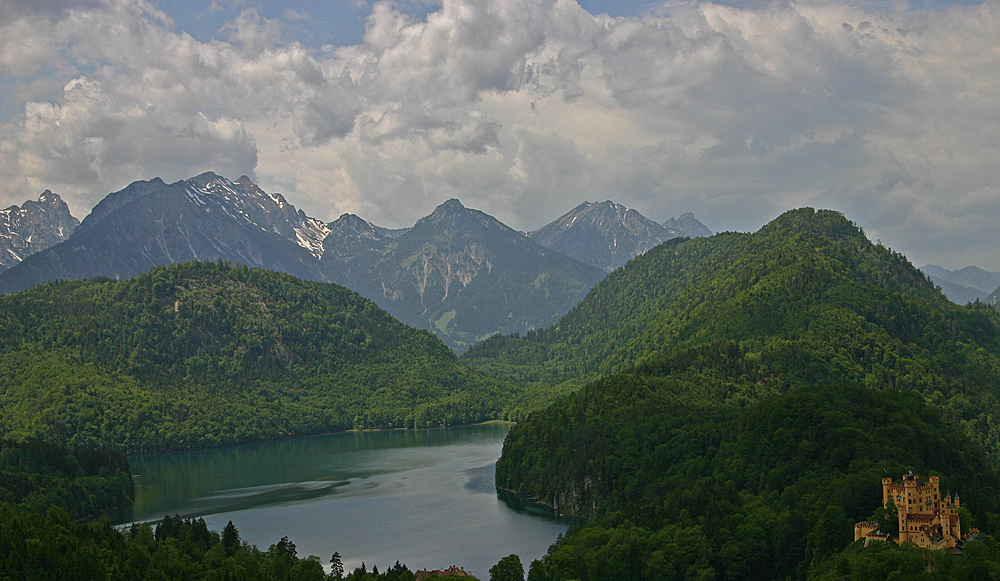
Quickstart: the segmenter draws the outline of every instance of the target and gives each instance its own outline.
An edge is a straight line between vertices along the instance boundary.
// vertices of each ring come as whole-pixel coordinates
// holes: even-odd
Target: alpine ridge
[[[559,253],[547,249],[483,212],[465,207],[456,199],[449,199],[409,229],[390,230],[374,226],[355,216],[347,214],[330,224],[330,234],[324,242],[323,260],[351,279],[346,284],[371,299],[405,323],[433,331],[450,345],[459,348],[495,333],[524,332],[547,324],[571,308],[604,275],[600,270]]]
[[[530,233],[529,237],[545,247],[562,253],[608,272],[622,266],[630,260],[669,239],[687,235],[679,229],[658,224],[642,215],[637,211],[611,201],[597,203],[584,202],[566,214],[536,231]]]
[[[36,201],[28,200],[19,207],[14,205],[0,211],[0,270],[8,268],[20,262],[30,255],[50,247],[68,238],[81,222],[72,216],[66,203],[56,194],[46,189]]]
[[[23,260],[0,275],[0,293],[17,292],[48,280],[100,278],[127,279],[158,266],[193,260],[224,260],[285,273],[307,280],[340,283],[362,294],[407,324],[432,331],[457,351],[492,334],[524,333],[551,323],[579,302],[605,274],[665,241],[686,235],[683,231],[667,228],[615,202],[584,203],[556,221],[526,236],[483,212],[465,207],[458,199],[447,200],[409,228],[389,229],[375,225],[354,214],[345,214],[329,224],[310,217],[276,193],[266,193],[245,175],[233,181],[209,171],[196,177],[168,184],[159,178],[136,182],[105,197],[77,227],[74,222],[61,228],[64,239],[47,247],[15,251]],[[700,224],[690,213],[682,215],[679,222]],[[59,200],[54,194],[44,194],[42,200]]]
[[[713,236],[713,232],[698,220],[694,216],[690,211],[682,214],[677,218],[671,218],[664,222],[665,227],[682,232],[684,236],[692,238]]]
[[[337,275],[323,269],[318,259],[322,253],[322,242],[328,233],[327,225],[297,210],[280,195],[265,193],[244,175],[234,182],[209,172],[187,180],[167,184],[158,178],[134,183],[123,190],[110,194],[96,206],[67,240],[32,255],[16,266],[0,274],[0,292],[11,293],[48,280],[89,278],[100,276],[118,279],[131,278],[156,266],[191,260],[226,260],[287,273],[305,279],[329,282],[338,281]]]

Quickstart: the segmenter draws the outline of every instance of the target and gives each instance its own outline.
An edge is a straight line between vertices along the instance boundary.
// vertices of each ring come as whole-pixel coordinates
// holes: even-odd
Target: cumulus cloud
[[[956,268],[970,262],[1000,271],[995,225],[1000,203],[1000,1],[988,0],[979,5],[906,9],[884,3],[832,2],[762,3],[734,6],[692,2],[672,3],[643,17],[591,16],[573,0],[444,0],[424,17],[406,12],[404,3],[372,1],[362,43],[352,46],[309,46],[295,40],[289,28],[311,16],[289,12],[275,21],[253,10],[238,11],[213,41],[197,41],[146,0],[14,3],[0,0],[0,74],[12,80],[6,99],[18,111],[0,126],[0,198],[16,204],[48,187],[71,196],[74,211],[82,215],[99,197],[136,179],[179,179],[210,169],[234,176],[246,172],[322,219],[350,210],[385,226],[406,226],[452,195],[524,229],[536,228],[583,200],[614,199],[659,220],[692,210],[714,229],[755,229],[786,208],[808,204],[841,209],[876,236],[920,262],[932,261]]]

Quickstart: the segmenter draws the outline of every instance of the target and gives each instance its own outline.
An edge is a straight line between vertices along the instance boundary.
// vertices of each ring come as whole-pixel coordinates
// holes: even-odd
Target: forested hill
[[[287,275],[223,263],[195,262],[156,268],[134,279],[118,282],[105,279],[46,283],[0,299],[0,432],[14,439],[46,438],[66,442],[73,447],[120,446],[131,452],[205,447],[354,428],[423,427],[478,421],[497,415],[500,385],[468,369],[433,335],[404,326],[368,300],[338,285],[303,281]]]
[[[803,209],[786,213],[753,235],[727,234],[699,240],[666,243],[613,274],[555,326],[527,337],[496,338],[469,350],[468,360],[485,369],[529,378],[542,388],[579,372],[603,376],[518,424],[509,434],[497,470],[497,486],[541,498],[563,511],[593,517],[591,524],[571,530],[533,569],[532,581],[627,579],[892,579],[961,579],[1000,569],[1000,547],[991,536],[1000,532],[996,489],[1000,482],[987,455],[1000,460],[1000,316],[989,306],[950,304],[903,256],[869,242],[856,226],[834,212]],[[986,534],[960,559],[946,560],[904,547],[865,552],[850,547],[854,522],[880,517],[881,478],[910,471],[939,474],[972,512],[962,515],[963,527],[979,526]],[[550,396],[571,384],[548,388]]]
[[[997,314],[984,306],[963,307],[952,304],[902,255],[868,241],[860,229],[837,212],[805,208],[787,212],[754,234],[722,234],[707,238],[667,242],[606,277],[582,302],[554,326],[520,337],[496,337],[471,347],[465,358],[475,367],[534,383],[537,393],[559,393],[578,376],[594,379],[600,375],[635,368],[652,375],[682,376],[694,388],[720,402],[748,402],[767,394],[810,384],[850,382],[875,388],[916,388],[955,421],[963,421],[992,452],[1000,450],[997,422],[989,413],[1000,395],[1000,325]]]
[[[579,511],[591,516],[589,524],[573,528],[529,568],[531,581],[690,580],[850,579],[859,581],[987,579],[1000,569],[1000,546],[994,538],[1000,527],[997,473],[975,444],[912,391],[877,391],[855,386],[819,386],[764,398],[745,409],[691,401],[682,382],[625,374],[611,375],[516,426],[509,434],[497,470],[498,486],[541,497],[566,512]],[[862,551],[859,542],[852,545],[854,522],[878,519],[889,532],[893,519],[882,508],[881,478],[890,476],[898,481],[909,469],[922,476],[941,475],[942,489],[960,493],[962,532],[980,528],[979,540],[967,544],[963,555],[928,554],[911,544],[882,543]]]

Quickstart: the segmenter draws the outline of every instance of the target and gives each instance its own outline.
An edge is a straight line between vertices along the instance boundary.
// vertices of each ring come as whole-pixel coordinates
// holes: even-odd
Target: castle
[[[882,478],[883,496],[883,507],[891,501],[897,506],[899,531],[896,542],[900,544],[911,541],[919,547],[930,549],[959,549],[965,541],[961,535],[960,518],[957,512],[960,506],[959,495],[941,497],[940,491],[939,476],[930,476],[927,483],[920,480],[918,476],[911,473],[904,475],[901,483],[894,483],[892,478]],[[862,522],[855,525],[855,541],[864,539],[866,546],[876,540],[889,540],[888,535],[879,530],[878,523]]]

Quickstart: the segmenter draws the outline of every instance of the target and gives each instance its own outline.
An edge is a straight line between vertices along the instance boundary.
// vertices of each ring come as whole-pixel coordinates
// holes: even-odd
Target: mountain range
[[[965,304],[970,302],[991,300],[1000,288],[1000,273],[987,271],[975,266],[968,266],[958,270],[952,271],[933,264],[929,264],[920,268],[944,293],[949,299],[958,304]]]
[[[54,281],[0,298],[0,432],[18,439],[50,438],[80,450],[112,444],[134,451],[207,447],[342,429],[451,425],[499,417],[516,418],[495,471],[498,490],[538,499],[562,513],[586,516],[589,522],[570,528],[529,570],[529,578],[547,581],[618,579],[891,579],[981,578],[1000,564],[1000,551],[992,537],[1000,527],[997,463],[1000,446],[1000,313],[984,304],[954,305],[903,256],[869,240],[859,228],[838,212],[803,208],[787,212],[754,233],[726,233],[704,238],[673,237],[614,270],[593,287],[579,304],[547,327],[489,337],[458,358],[431,334],[401,325],[372,303],[345,288],[216,261],[160,266],[128,280]],[[478,279],[496,286],[492,273],[531,266],[510,261],[512,255],[579,269],[583,263],[549,250],[483,214],[450,199],[409,229],[387,231],[350,214],[324,227],[321,250],[279,232],[281,224],[250,217],[245,222],[264,223],[339,277],[376,279],[383,296],[414,302],[414,277],[421,283],[425,318],[442,301],[474,293]],[[878,481],[908,471],[939,476],[944,487],[961,493],[963,532],[976,525],[961,554],[934,554],[896,543],[852,544],[855,521],[896,522],[893,503],[882,504]],[[238,189],[212,179],[195,193],[212,214],[220,210],[203,197]],[[110,200],[89,232],[138,200]],[[193,193],[183,184],[173,190],[186,197]]]
[[[323,262],[332,263],[351,277],[348,285],[374,300],[403,321],[418,327],[432,329],[455,346],[467,345],[497,332],[526,331],[553,320],[570,309],[605,274],[599,269],[547,249],[485,213],[466,208],[455,198],[442,204],[412,227],[401,231],[389,231],[366,223],[356,216],[344,216],[329,225],[331,232],[324,242]]]
[[[244,175],[233,181],[210,172],[169,184],[158,178],[137,182],[104,198],[78,226],[57,195],[46,192],[39,203],[29,202],[6,211],[16,217],[42,204],[62,207],[63,214],[50,210],[51,220],[10,218],[11,224],[34,224],[33,231],[22,227],[11,240],[52,241],[32,247],[10,243],[10,268],[0,273],[0,293],[16,292],[48,280],[102,277],[127,280],[156,266],[192,260],[223,260],[286,273],[308,280],[339,283],[363,294],[406,324],[432,331],[457,350],[494,333],[523,332],[546,325],[569,310],[608,272],[669,238],[702,235],[708,230],[689,213],[671,222],[692,231],[668,228],[614,202],[586,203],[529,236],[514,230],[488,214],[464,207],[458,200],[448,200],[410,228],[387,230],[350,213],[328,224],[308,216],[278,194],[265,192]],[[39,235],[39,223],[63,234],[61,240]]]
[[[225,260],[287,273],[307,280],[340,282],[319,264],[318,258],[326,232],[326,225],[297,211],[278,194],[266,194],[245,176],[233,182],[212,173],[206,173],[188,180],[167,184],[158,178],[137,182],[104,198],[79,225],[66,240],[34,254],[0,274],[0,293],[15,292],[49,280],[101,277],[126,279],[148,271],[155,266],[193,260]]]
[[[689,212],[660,224],[645,217],[637,211],[611,201],[597,203],[585,202],[554,221],[527,235],[544,246],[610,272],[667,240],[679,237],[693,238],[711,236],[712,232]]]

